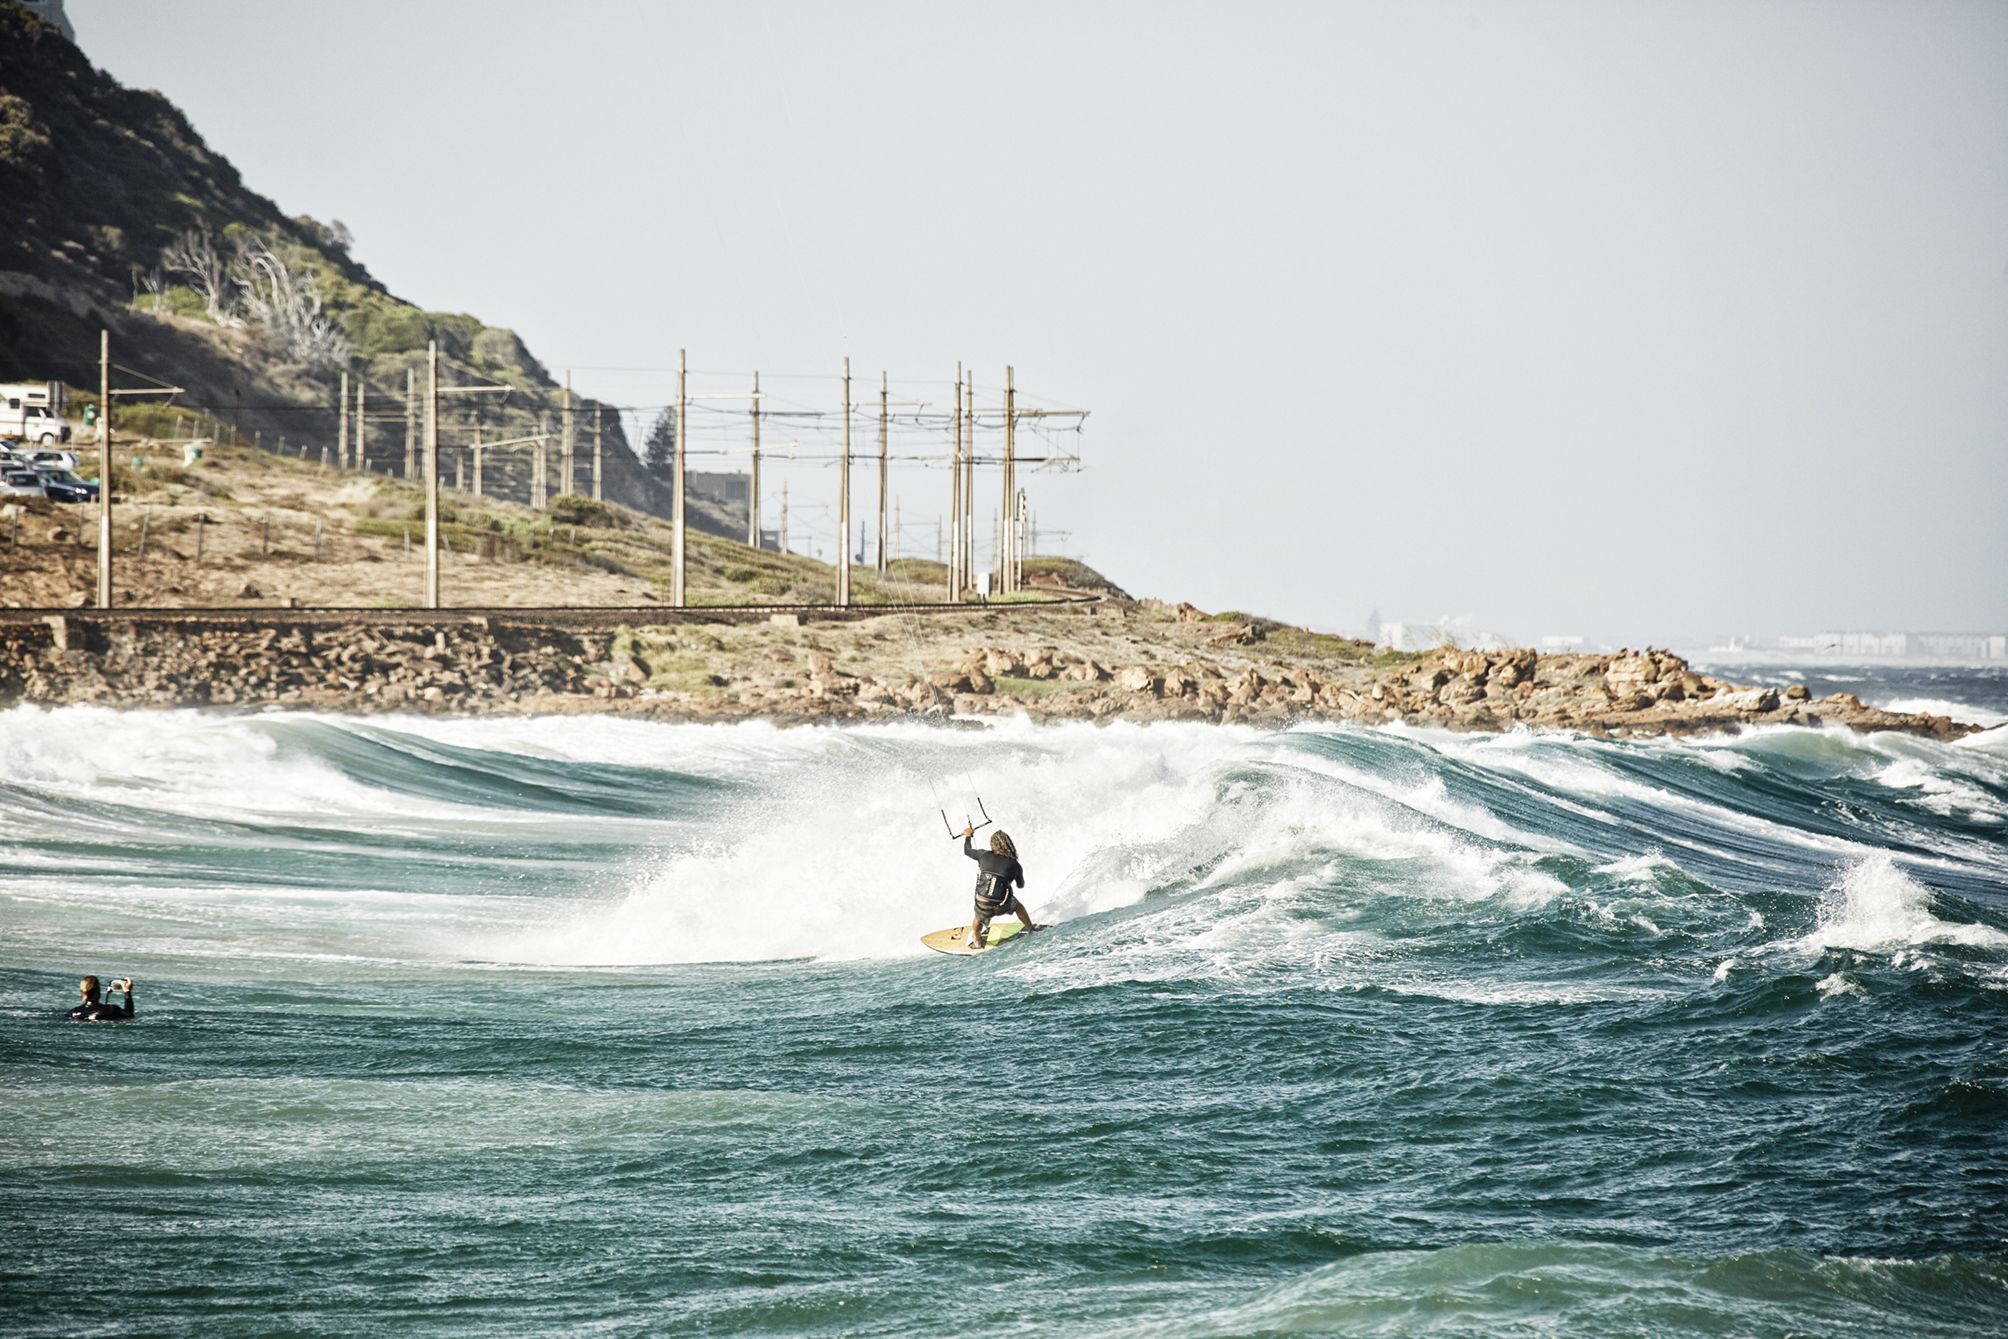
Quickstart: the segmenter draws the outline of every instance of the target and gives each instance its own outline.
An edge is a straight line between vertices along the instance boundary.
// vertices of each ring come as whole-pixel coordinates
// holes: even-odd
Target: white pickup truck
[[[62,417],[66,399],[65,388],[61,382],[0,384],[0,436],[15,438],[27,443],[50,446],[71,441],[72,428]]]

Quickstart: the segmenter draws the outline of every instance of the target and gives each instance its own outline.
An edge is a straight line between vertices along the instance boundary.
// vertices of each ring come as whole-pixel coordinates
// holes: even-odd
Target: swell
[[[1453,1246],[1441,1250],[1365,1252],[1294,1278],[1202,1319],[1157,1321],[1116,1331],[1196,1338],[1241,1334],[1491,1334],[1520,1332],[1661,1335],[1793,1332],[1848,1336],[1972,1334],[1996,1327],[2008,1270],[2001,1262],[1957,1256],[1910,1260],[1817,1256],[1803,1251],[1773,1250],[1710,1258],[1617,1245],[1505,1242]]]
[[[391,895],[355,914],[384,914],[385,952],[571,965],[913,957],[918,934],[964,916],[971,871],[941,827],[984,801],[1025,852],[1033,910],[1067,928],[1018,963],[1031,978],[1279,976],[1443,991],[1487,935],[1518,956],[1480,988],[1510,997],[1649,988],[1776,952],[1904,952],[1986,974],[1999,968],[2008,809],[2008,745],[1987,735],[1952,746],[1907,738],[1787,729],[1705,741],[1632,743],[1559,735],[1468,736],[1402,729],[1302,728],[1280,734],[1205,725],[1011,727],[974,733],[901,726],[813,730],[557,720],[504,722],[214,716],[73,709],[0,713],[0,802],[10,810],[8,889],[39,906],[51,879],[201,900],[355,888]],[[466,898],[459,936],[400,946],[395,898]]]

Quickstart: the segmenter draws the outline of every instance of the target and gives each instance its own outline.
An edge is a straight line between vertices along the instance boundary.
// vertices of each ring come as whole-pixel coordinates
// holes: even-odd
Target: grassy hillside
[[[422,598],[424,511],[422,490],[399,479],[322,468],[319,463],[236,446],[213,447],[191,467],[172,448],[121,448],[114,548],[122,603],[164,606],[295,605],[398,608],[417,606]],[[624,606],[666,601],[670,597],[672,529],[662,518],[578,495],[559,497],[545,511],[449,488],[442,493],[443,591],[455,605]],[[71,607],[95,590],[94,510],[37,501],[0,508],[0,602],[15,607]],[[687,597],[694,604],[823,603],[834,599],[835,570],[817,559],[756,549],[693,529],[687,540]],[[884,577],[863,565],[853,567],[854,601],[865,604],[940,600],[946,575],[940,564],[901,558]],[[1111,589],[1098,573],[1066,560],[1036,560],[1035,565],[1065,566],[1070,583],[1080,589]]]

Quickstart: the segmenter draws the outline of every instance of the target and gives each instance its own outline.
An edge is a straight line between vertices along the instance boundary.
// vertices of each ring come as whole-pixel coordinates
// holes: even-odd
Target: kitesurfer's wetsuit
[[[975,848],[969,836],[964,836],[964,853],[977,862],[981,871],[975,887],[975,905],[977,913],[985,922],[1008,910],[1014,899],[1011,888],[1024,886],[1024,874],[1021,864],[1015,857]]]
[[[77,1006],[68,1012],[68,1019],[83,1021],[123,1021],[132,1019],[135,1015],[132,989],[124,990],[124,1006],[102,1001],[88,1001]]]

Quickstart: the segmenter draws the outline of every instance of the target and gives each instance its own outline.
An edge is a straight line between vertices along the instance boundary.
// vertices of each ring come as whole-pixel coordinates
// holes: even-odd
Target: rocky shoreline
[[[594,712],[676,721],[850,722],[907,719],[966,721],[1023,714],[1036,721],[1192,721],[1279,726],[1301,721],[1413,724],[1474,732],[1543,727],[1630,738],[1721,731],[1760,725],[1840,726],[1954,739],[1976,728],[1939,716],[1885,712],[1844,693],[1813,700],[1803,688],[1752,688],[1708,677],[1663,649],[1603,655],[1539,655],[1527,649],[1398,655],[1255,621],[1221,623],[1188,607],[1114,601],[1083,616],[1022,609],[916,619],[892,614],[831,620],[688,615],[672,625],[599,627],[494,618],[328,622],[279,612],[215,622],[79,614],[0,623],[0,703],[505,715]]]

